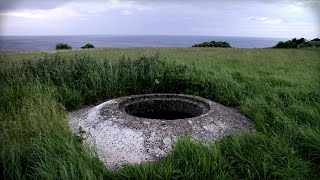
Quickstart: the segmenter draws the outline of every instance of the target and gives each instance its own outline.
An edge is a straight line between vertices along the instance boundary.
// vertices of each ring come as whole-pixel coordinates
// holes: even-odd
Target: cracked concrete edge
[[[252,123],[235,109],[226,107],[222,105],[209,100],[203,99],[210,104],[210,112],[195,118],[175,120],[154,120],[142,118],[138,118],[127,114],[119,110],[119,104],[131,96],[128,96],[107,101],[94,107],[91,107],[68,113],[68,121],[70,128],[73,132],[78,133],[80,127],[84,132],[84,142],[91,147],[95,149],[99,157],[107,167],[113,169],[118,168],[125,164],[134,164],[144,162],[152,162],[165,157],[172,149],[172,145],[181,137],[188,135],[197,140],[205,143],[215,141],[227,135],[238,133],[248,130],[254,129]]]

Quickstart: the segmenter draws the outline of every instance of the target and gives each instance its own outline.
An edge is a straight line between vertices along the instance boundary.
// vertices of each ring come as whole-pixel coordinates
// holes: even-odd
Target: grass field
[[[0,167],[2,171],[0,178],[11,179],[320,179],[320,173],[320,57],[320,49],[248,49],[196,48],[131,48],[127,49],[99,49],[50,52],[30,52],[0,53]],[[211,145],[207,146],[182,138],[174,147],[173,152],[166,158],[156,163],[127,166],[118,171],[110,171],[103,166],[93,151],[82,145],[78,138],[69,131],[66,121],[66,112],[86,105],[95,104],[119,96],[156,92],[193,94],[201,96],[229,106],[235,107],[254,122],[257,131],[253,133],[227,137]]]

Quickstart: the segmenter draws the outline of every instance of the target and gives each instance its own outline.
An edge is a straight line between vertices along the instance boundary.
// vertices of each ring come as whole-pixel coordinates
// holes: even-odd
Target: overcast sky
[[[72,0],[0,0],[0,35],[7,35],[114,35],[202,35],[225,36],[264,37],[277,37],[286,38],[301,37],[312,38],[319,37],[320,0],[108,0],[102,1],[94,0],[90,1]]]

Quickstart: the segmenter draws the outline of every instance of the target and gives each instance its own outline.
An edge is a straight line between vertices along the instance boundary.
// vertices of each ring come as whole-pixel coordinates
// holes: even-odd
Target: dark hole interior
[[[178,119],[182,119],[195,117],[200,115],[203,114],[203,108],[198,105],[189,101],[178,100],[174,99],[154,99],[150,100],[147,100],[143,101],[133,102],[127,105],[125,108],[126,113],[130,114],[130,115],[142,118],[157,119],[171,120]]]
[[[191,114],[185,113],[184,112],[170,111],[152,111],[148,112],[132,114],[133,115],[137,117],[143,118],[154,119],[163,119],[167,120],[182,119],[195,117]]]

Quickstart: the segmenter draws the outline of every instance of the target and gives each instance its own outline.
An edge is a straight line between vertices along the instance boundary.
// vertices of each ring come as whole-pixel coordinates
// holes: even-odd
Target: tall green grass
[[[219,50],[196,49],[147,49],[149,53],[133,54],[137,49],[119,50],[113,58],[109,55],[102,56],[105,50],[98,50],[75,52],[28,54],[23,58],[16,54],[2,54],[0,64],[0,144],[1,150],[0,154],[2,177],[8,179],[178,179],[316,179],[320,178],[320,98],[318,77],[319,51],[289,50],[243,50],[239,49]],[[191,141],[187,138],[181,140],[176,144],[172,153],[166,158],[156,163],[127,166],[116,172],[108,171],[99,160],[94,152],[81,144],[78,137],[69,131],[66,120],[66,112],[86,105],[98,103],[114,97],[136,94],[157,92],[170,93],[181,93],[197,95],[237,108],[254,122],[257,132],[242,135],[238,137],[227,137],[214,144],[207,146]],[[119,56],[127,52],[128,56]],[[154,52],[159,51],[161,56]],[[233,53],[239,53],[234,57]]]

